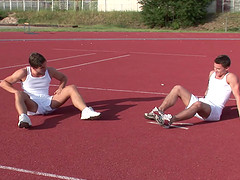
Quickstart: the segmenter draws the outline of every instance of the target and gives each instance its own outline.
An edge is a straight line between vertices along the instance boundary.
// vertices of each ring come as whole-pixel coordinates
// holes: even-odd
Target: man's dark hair
[[[231,62],[230,58],[226,55],[221,55],[217,57],[214,62],[217,64],[221,64],[224,68],[226,68],[230,67],[231,63]]]
[[[31,54],[29,58],[29,63],[31,67],[36,68],[42,67],[43,63],[47,61],[46,60],[41,54],[35,52]]]

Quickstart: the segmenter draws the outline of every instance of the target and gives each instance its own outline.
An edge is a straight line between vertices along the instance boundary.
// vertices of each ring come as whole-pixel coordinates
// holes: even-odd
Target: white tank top
[[[205,98],[213,104],[221,108],[223,108],[228,100],[231,94],[231,90],[232,92],[230,85],[227,83],[226,78],[228,74],[228,73],[221,79],[216,79],[215,77],[216,73],[214,72],[210,77],[209,82],[207,94],[205,97]]]
[[[41,97],[44,96],[48,96],[49,94],[49,87],[51,80],[51,78],[48,72],[48,70],[46,70],[45,75],[41,77],[33,77],[31,74],[30,66],[29,66],[25,68],[27,69],[27,75],[26,80],[22,82],[22,88],[30,97],[33,96],[37,96]]]

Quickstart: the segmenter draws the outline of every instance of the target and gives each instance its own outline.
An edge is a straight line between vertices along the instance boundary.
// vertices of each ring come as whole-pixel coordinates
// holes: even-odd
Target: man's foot
[[[170,114],[165,114],[163,115],[155,115],[155,119],[159,124],[165,128],[170,128],[171,124],[172,124],[172,120],[171,122],[172,118],[172,115]]]
[[[164,113],[161,111],[156,107],[152,110],[152,111],[148,113],[144,113],[144,117],[147,119],[153,120],[157,120],[155,118],[156,115],[161,115],[162,117]]]
[[[30,128],[32,125],[30,118],[25,114],[21,114],[19,117],[18,127],[21,128]]]
[[[92,107],[87,107],[82,111],[81,118],[83,120],[89,120],[98,119],[100,117],[101,113],[94,111]]]

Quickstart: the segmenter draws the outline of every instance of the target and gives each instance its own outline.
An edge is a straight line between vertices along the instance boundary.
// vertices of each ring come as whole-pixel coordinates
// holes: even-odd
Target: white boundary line
[[[71,68],[75,68],[76,67],[88,65],[98,63],[112,60],[117,59],[118,59],[130,56],[129,54],[126,55],[118,56],[104,59],[90,62],[76,65],[65,67],[59,68],[56,70],[62,70]]]
[[[101,88],[85,87],[81,87],[79,86],[76,88],[81,89],[94,90],[103,91],[107,91],[118,92],[133,93],[146,94],[150,94],[165,95],[165,97],[168,93],[152,92],[143,91],[127,90],[116,89],[106,88]],[[60,85],[56,85],[52,84],[49,86],[53,86],[57,87]]]
[[[87,56],[96,55],[96,53],[88,53],[90,54],[85,54],[73,56],[62,58],[58,58],[50,60],[47,60],[47,62],[50,62],[62,60],[70,59],[78,57],[83,57]]]
[[[39,176],[43,176],[48,177],[61,179],[68,180],[84,180],[86,179],[82,179],[71,177],[65,176],[54,174],[41,172],[28,170],[24,169],[17,168],[13,167],[0,165],[0,169],[8,170],[12,171],[25,173],[27,174],[31,174]]]
[[[78,89],[84,89],[91,90],[104,91],[119,92],[128,93],[132,93],[145,94],[160,95],[167,96],[168,94],[169,93],[154,92],[144,91],[128,90],[117,89],[105,88],[101,88],[87,87],[83,87],[77,86]],[[50,84],[50,86],[54,87],[58,87],[60,85]],[[229,100],[234,100],[235,102],[235,99],[234,98],[230,98]],[[196,96],[199,97],[203,97],[201,96]],[[1,79],[0,81],[2,81]],[[20,83],[19,81],[18,83]]]
[[[105,91],[118,92],[131,93],[146,94],[162,95],[166,96],[167,94],[168,96],[168,93],[154,92],[145,91],[129,90],[115,89],[107,88],[103,88],[95,87],[97,88],[91,87],[83,87],[77,86],[78,89],[85,89],[90,90]],[[52,84],[49,86],[53,86],[57,87],[60,85],[56,85]],[[233,98],[229,98],[229,100],[234,100],[235,102],[235,99]],[[201,97],[203,96],[196,96],[200,98]]]
[[[185,130],[188,130],[190,128],[176,125],[172,124],[174,125],[171,125],[171,127],[177,128]],[[157,122],[150,121],[146,123],[159,125]]]
[[[97,52],[112,53],[117,53],[120,51],[116,51],[104,50],[94,50],[90,49],[92,50],[88,49],[83,50],[85,49],[67,49],[55,48],[52,50],[61,51],[74,51],[74,52],[78,51],[76,52],[81,51],[85,51],[92,52],[90,51]]]
[[[54,59],[47,60],[47,62],[50,62],[63,60],[70,59],[78,57],[81,57],[94,55],[97,53],[90,53],[88,54],[84,54],[73,56],[66,57]],[[4,69],[8,69],[18,67],[20,67],[25,66],[30,64],[21,64],[17,65],[4,67],[1,67],[0,70]]]
[[[161,53],[145,52],[127,52],[130,54],[136,54],[151,55],[157,55],[172,56],[180,56],[195,57],[207,57],[206,55],[190,54],[179,54],[165,53]],[[90,50],[74,49],[54,49],[52,50],[69,51],[92,51],[96,52],[111,53],[115,53],[119,51],[115,51],[99,50]]]
[[[199,55],[195,54],[197,55],[193,54],[178,54],[164,53],[153,53],[139,52],[129,52],[135,54],[151,55],[155,55],[170,56],[179,56],[194,57],[208,57],[205,55]]]

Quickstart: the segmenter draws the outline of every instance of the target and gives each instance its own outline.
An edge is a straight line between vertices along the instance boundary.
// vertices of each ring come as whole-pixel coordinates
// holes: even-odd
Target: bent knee
[[[196,102],[192,104],[192,107],[199,110],[202,108],[202,102],[198,101],[196,101]]]
[[[173,88],[173,90],[179,92],[183,89],[184,89],[183,86],[179,85],[175,85]]]
[[[73,85],[69,85],[64,88],[66,88],[70,90],[77,90],[77,89],[76,85],[72,84]]]

